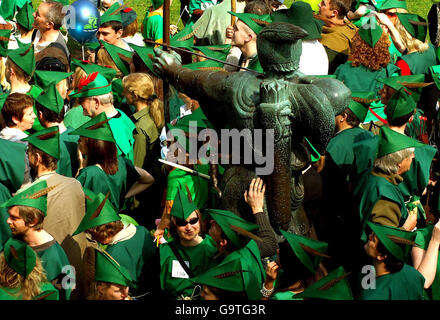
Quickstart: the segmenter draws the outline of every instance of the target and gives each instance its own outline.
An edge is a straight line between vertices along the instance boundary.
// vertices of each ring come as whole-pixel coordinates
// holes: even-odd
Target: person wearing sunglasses
[[[203,239],[201,235],[201,213],[191,199],[191,195],[180,188],[176,195],[171,212],[171,219],[169,232],[172,237],[167,239],[168,243],[163,244],[159,246],[161,271],[160,272],[160,279],[161,287],[167,297],[171,299],[176,299],[186,298],[195,299],[200,293],[197,286],[193,283],[191,279],[207,271],[215,265],[214,257],[217,252],[216,243],[208,234]]]

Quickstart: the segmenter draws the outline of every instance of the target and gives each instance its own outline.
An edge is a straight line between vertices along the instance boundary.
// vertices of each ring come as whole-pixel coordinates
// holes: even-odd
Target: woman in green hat
[[[15,18],[16,20],[16,25],[17,31],[13,38],[9,42],[8,49],[16,49],[22,47],[31,43],[32,41],[33,26],[34,20],[33,13],[35,12],[30,3],[26,2],[17,13]]]

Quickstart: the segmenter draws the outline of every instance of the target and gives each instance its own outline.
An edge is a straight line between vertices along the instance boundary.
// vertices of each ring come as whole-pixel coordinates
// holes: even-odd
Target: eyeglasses
[[[197,217],[192,219],[191,219],[188,221],[181,219],[176,219],[176,225],[180,227],[185,227],[188,223],[192,225],[196,224],[199,220],[199,217]]]

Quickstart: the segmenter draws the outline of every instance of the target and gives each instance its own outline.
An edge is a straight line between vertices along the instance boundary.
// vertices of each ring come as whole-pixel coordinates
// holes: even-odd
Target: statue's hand
[[[154,52],[157,56],[152,59],[153,63],[154,71],[161,75],[165,75],[167,70],[170,66],[179,64],[180,66],[180,56],[176,53],[173,51],[170,53],[164,51],[159,48],[153,48]]]

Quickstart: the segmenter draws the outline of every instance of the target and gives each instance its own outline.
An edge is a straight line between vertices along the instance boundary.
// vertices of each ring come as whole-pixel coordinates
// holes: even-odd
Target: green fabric
[[[153,8],[156,9],[163,5],[163,0],[152,0]]]
[[[20,190],[16,193],[14,197],[5,202],[0,204],[0,208],[5,208],[19,205],[20,206],[27,206],[35,208],[41,210],[46,217],[47,209],[47,195],[45,194],[39,197],[39,193],[48,187],[46,181],[40,181],[42,182],[35,183],[25,189]],[[36,199],[32,198],[31,197],[35,197]]]
[[[423,74],[413,74],[415,75],[405,76],[394,76],[386,78],[382,78],[378,79],[378,81],[394,89],[394,90],[398,90],[405,87],[401,84],[404,83],[423,83],[425,79],[425,75]]]
[[[27,2],[17,13],[16,17],[15,18],[17,23],[27,30],[31,30],[34,22],[34,19],[33,14],[35,11],[29,2]]]
[[[117,284],[134,288],[137,287],[135,283],[132,279],[129,272],[113,257],[109,257],[108,254],[104,253],[99,250],[95,249],[95,281],[99,281]]]
[[[125,113],[118,109],[115,109],[120,113],[112,118],[108,122],[114,137],[116,145],[118,150],[118,154],[129,160],[133,163],[134,159],[133,149],[134,141],[133,133],[136,127],[133,122]]]
[[[4,245],[6,242],[12,235],[11,229],[7,223],[9,216],[8,212],[6,208],[0,208],[0,252],[4,251],[3,250]],[[0,202],[4,202],[11,198],[12,196],[10,192],[7,187],[5,187],[1,182],[0,185]]]
[[[117,72],[115,69],[98,65],[87,61],[75,59],[72,59],[71,64],[71,68],[74,72],[78,66],[79,67],[84,70],[87,75],[89,75],[95,72],[97,72],[102,75],[103,75],[106,80],[110,83],[114,77],[115,77]]]
[[[115,143],[116,142],[113,136],[112,131],[110,127],[108,119],[104,111],[97,116],[92,119],[77,129],[68,134],[71,135],[77,135],[94,139],[106,141]]]
[[[54,126],[37,132],[21,140],[26,141],[46,153],[55,158],[59,160],[60,158],[60,147],[59,134],[59,130],[58,126]]]
[[[91,120],[91,118],[83,114],[83,109],[80,105],[76,107],[74,107],[71,109],[66,113],[63,121],[66,127],[70,127],[76,129],[80,127],[86,123]]]
[[[147,10],[146,14],[143,21],[143,27],[144,25],[142,36],[143,34],[144,39],[148,39],[157,42],[161,43],[163,39],[163,16],[159,13],[152,11]],[[153,46],[152,44],[147,44],[147,48]],[[176,37],[180,32],[173,36]],[[172,41],[173,37],[169,40]],[[174,45],[171,42],[170,45]]]
[[[69,96],[72,98],[91,97],[96,96],[103,95],[112,91],[111,85],[104,76],[97,72],[94,72],[81,79],[78,88],[70,93]]]
[[[121,14],[119,10],[120,6],[119,2],[115,2],[110,8],[108,8],[100,18],[100,26],[105,23],[108,22],[112,21],[121,22],[122,24],[122,19]]]
[[[9,288],[4,287],[0,288],[0,300],[22,300],[22,295],[18,294],[20,289],[22,289],[18,287],[16,288]],[[39,297],[43,296],[48,293],[54,293],[54,295],[52,294],[46,299],[51,300],[59,300],[58,294],[58,290],[50,283],[49,282],[45,282],[40,285],[40,290],[42,293],[36,296],[35,300]]]
[[[36,255],[34,251],[24,242],[10,237],[4,246],[4,254],[6,262],[11,268],[19,274],[26,278],[32,271],[36,265]]]
[[[43,93],[38,96],[36,100],[39,104],[48,109],[56,113],[56,114],[60,114],[64,106],[64,101],[58,91],[55,84],[51,84]]]
[[[206,56],[224,61],[226,61],[226,59],[228,55],[231,48],[231,45],[227,44],[223,45],[219,45],[205,46],[193,46],[193,49],[200,51]],[[209,60],[206,61],[210,61],[214,62],[215,61]]]
[[[0,183],[7,187],[11,193],[15,193],[21,186],[23,184],[25,168],[26,147],[24,144],[16,142],[12,142],[4,139],[0,139]]]
[[[60,134],[59,140],[60,148],[60,159],[58,160],[56,172],[61,175],[68,177],[72,177],[73,175],[72,159],[69,150],[66,145],[63,141]],[[74,163],[77,163],[77,159],[74,159]],[[75,173],[76,175],[76,170]]]
[[[121,219],[117,212],[110,202],[108,197],[101,193],[97,193],[90,191],[90,189],[85,186],[83,186],[86,196],[86,212],[84,217],[81,221],[79,226],[73,234],[73,236],[78,234],[86,230],[102,225],[112,222],[121,220]]]
[[[412,74],[429,74],[429,67],[437,64],[437,59],[435,49],[433,45],[429,42],[429,49],[424,52],[415,52],[402,56],[401,59],[405,61],[408,65],[410,69]]]
[[[364,122],[369,110],[368,109],[368,103],[359,102],[352,99],[348,107],[355,115],[362,124]],[[375,94],[373,93],[375,92],[352,92],[352,97],[364,99],[369,99],[367,100],[374,99]]]
[[[414,139],[407,136],[399,133],[393,130],[388,127],[382,126],[379,135],[379,143],[378,148],[377,159],[384,156],[407,148],[423,146],[423,144]]]
[[[403,267],[399,272],[383,275],[376,278],[375,289],[367,289],[363,290],[359,298],[361,300],[423,300],[424,292],[424,286],[425,278],[415,269],[405,263]]]
[[[223,232],[230,241],[234,244],[237,249],[243,246],[238,233],[231,228],[233,226],[238,227],[247,231],[251,233],[256,232],[259,228],[257,224],[250,223],[233,213],[229,211],[216,209],[206,209],[204,214],[210,214],[211,218],[215,220],[220,227]]]
[[[400,8],[408,10],[406,0],[385,0],[382,4],[380,10],[384,10],[396,8]]]
[[[117,46],[113,45],[110,44],[104,41],[101,41],[101,43],[110,56],[113,61],[118,69],[125,75],[128,75],[130,72],[129,68],[129,64],[121,59],[120,55],[121,55],[129,59],[131,59],[133,54],[131,51],[125,50]]]
[[[426,23],[426,20],[420,16],[416,14],[406,13],[397,13],[397,16],[404,27],[413,37],[421,41],[421,42],[425,42],[427,34],[427,26],[417,25],[413,22],[418,23],[416,22]]]
[[[434,81],[438,89],[440,89],[440,65],[430,66],[430,71]]]
[[[417,104],[405,88],[401,88],[392,95],[387,104],[387,111],[386,109],[387,118],[391,119],[395,119],[399,117],[405,116],[411,113],[414,113],[417,106]]]
[[[21,48],[10,50],[8,50],[8,58],[15,63],[18,67],[24,71],[27,75],[32,76],[36,66],[35,58],[34,53],[34,48],[32,45],[28,45],[28,46]]]
[[[196,210],[198,209],[194,203],[192,201],[192,196],[190,202],[189,198],[190,194],[187,194],[187,191],[183,191],[186,189],[179,189],[177,192],[176,196],[174,199],[173,205],[170,214],[172,216],[178,218],[182,220],[187,220],[190,215]]]
[[[383,32],[382,28],[378,25],[376,18],[377,17],[373,17],[369,19],[359,28],[359,35],[370,47],[374,48],[376,44],[380,39],[383,33]]]
[[[1,29],[0,32],[0,38],[1,36],[3,40],[0,40],[0,56],[3,57],[7,57],[8,55],[8,49],[9,41],[11,33],[12,30]]]
[[[26,94],[36,100],[39,95],[43,92],[43,89],[36,85],[32,85],[31,88]],[[37,131],[44,129],[44,128],[41,124],[37,115],[38,115],[38,113],[36,109],[35,103],[34,101],[33,109],[34,113],[36,116],[34,123],[32,127],[32,130]]]
[[[32,300],[59,300],[59,292],[53,286],[53,290],[52,288],[47,288],[43,291],[42,289],[41,292],[41,293],[33,298]]]
[[[51,85],[55,85],[59,83],[61,81],[67,78],[73,74],[73,72],[66,72],[50,71],[36,70],[34,74],[34,78],[37,85],[42,88],[46,89],[47,88]]]
[[[172,273],[173,261],[178,261],[171,249],[169,243],[159,245],[161,271],[160,269],[160,281],[162,290],[167,294],[175,298],[181,295],[190,296],[193,294],[194,284],[189,278],[176,278],[172,277]],[[189,262],[189,269],[197,276],[205,272],[217,264],[215,263],[213,257],[217,252],[216,243],[208,234],[203,241],[197,245],[192,247],[183,247],[178,242],[173,240],[172,243],[180,254],[183,260]]]
[[[122,24],[124,28],[132,23],[136,20],[137,16],[136,11],[135,11],[131,8],[126,8],[120,12],[122,21]]]
[[[0,16],[4,18],[3,19],[11,21],[14,17],[15,13],[17,9],[16,0],[12,0],[10,1],[2,1],[0,5]]]
[[[170,45],[176,47],[187,48],[191,48],[194,44],[194,36],[192,28],[189,24],[187,24],[184,29],[177,33],[172,37],[170,39]]]
[[[129,43],[129,45],[139,56],[150,71],[154,74],[156,74],[153,70],[153,63],[150,57],[154,57],[153,47],[149,46],[139,46]]]
[[[244,23],[252,30],[258,35],[259,32],[268,24],[272,22],[271,20],[271,16],[266,14],[264,15],[260,15],[248,13],[237,13],[230,11],[227,12],[235,16]],[[262,23],[258,21],[268,22],[266,23]]]
[[[351,289],[346,277],[341,278],[346,274],[344,268],[341,266],[331,272],[325,277],[312,284],[308,287],[302,292],[295,295],[295,298],[309,298],[329,300],[353,300]],[[339,280],[328,288],[326,288],[328,284],[337,279]]]
[[[264,73],[264,71],[260,63],[257,55],[251,59],[247,68],[251,70],[258,71],[256,72]]]

